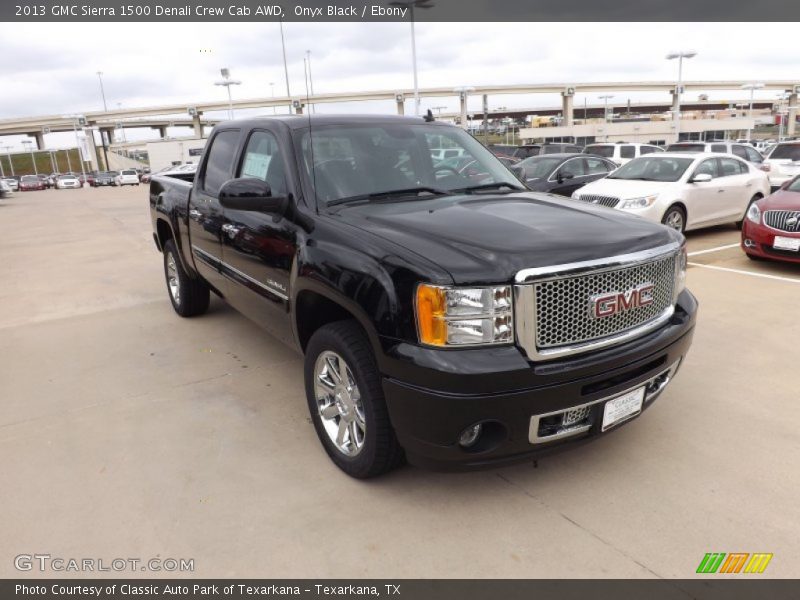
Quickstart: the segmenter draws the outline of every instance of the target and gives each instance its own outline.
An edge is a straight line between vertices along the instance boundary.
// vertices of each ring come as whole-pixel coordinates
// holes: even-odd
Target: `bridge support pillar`
[[[467,109],[467,105],[468,93],[465,91],[461,91],[459,94],[460,108],[460,126],[464,129],[468,129]]]
[[[116,142],[114,132],[115,132],[114,128],[106,127],[108,128],[100,128],[101,140],[102,140],[104,135],[108,144],[112,144]]]
[[[294,104],[295,111],[297,115],[302,115],[303,113],[303,109],[304,105],[303,104],[298,102],[299,103]]]
[[[794,92],[790,94],[788,102],[788,109],[786,131],[787,138],[795,135],[796,130],[798,94]]]
[[[202,113],[198,113],[193,115],[192,122],[195,137],[199,139],[203,137],[203,126],[201,120]]]
[[[404,101],[405,99],[403,94],[396,94],[396,109],[398,115],[404,115]]]
[[[167,136],[167,127],[165,126],[159,126],[153,128],[158,130],[160,139],[164,140]]]
[[[566,126],[572,126],[574,123],[574,93],[562,92],[562,114],[563,120],[561,125]]]
[[[37,148],[37,150],[41,150],[45,149],[44,136],[43,131],[35,131],[28,134],[30,136],[34,138]]]

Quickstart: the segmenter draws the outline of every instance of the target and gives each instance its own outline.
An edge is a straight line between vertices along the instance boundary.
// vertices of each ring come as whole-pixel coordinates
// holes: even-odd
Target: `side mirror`
[[[257,178],[237,178],[226,181],[219,190],[219,203],[225,208],[236,210],[259,212],[282,215],[288,207],[288,196],[273,196],[269,183]]]
[[[701,174],[694,175],[690,181],[692,183],[698,183],[709,182],[713,179],[711,175],[706,173],[699,173]]]

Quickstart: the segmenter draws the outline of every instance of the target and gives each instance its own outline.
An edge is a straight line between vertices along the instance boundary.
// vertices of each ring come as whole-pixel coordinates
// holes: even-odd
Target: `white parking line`
[[[688,256],[695,256],[715,252],[740,246],[741,245],[738,243],[731,244],[722,246],[688,253]]]
[[[744,270],[730,268],[704,264],[689,262],[688,265],[692,266],[727,272],[729,272],[746,275],[763,278],[783,281],[795,283],[800,283],[800,279],[786,277],[753,272]]]

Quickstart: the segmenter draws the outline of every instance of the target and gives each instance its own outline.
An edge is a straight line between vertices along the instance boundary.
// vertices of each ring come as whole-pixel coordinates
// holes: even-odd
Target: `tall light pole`
[[[36,164],[35,158],[32,147],[34,143],[30,140],[23,140],[22,142],[23,146],[29,150],[31,157],[32,165],[34,170],[34,174],[38,176],[38,170]]]
[[[102,96],[104,111],[107,112],[107,108],[106,99],[104,91],[103,81],[102,77],[103,73],[102,71],[98,71],[96,72],[97,74],[99,79],[101,95]]]
[[[291,96],[289,83],[289,79],[287,62],[285,40],[283,26],[283,21],[282,18],[279,22],[281,38],[283,61],[284,65],[287,99],[289,102],[289,112],[291,113],[292,109]]]
[[[77,130],[78,125],[84,126],[86,123],[86,118],[82,115],[68,115],[61,118],[67,118],[72,119],[73,129],[74,133],[80,161],[82,176],[83,174],[83,182],[85,182],[86,178],[85,166],[83,158],[83,154],[81,145]],[[71,171],[71,165],[69,161],[69,153],[67,150],[68,165]]]
[[[311,50],[306,50],[307,65],[308,77],[310,92],[311,96],[315,95],[314,94],[313,81],[311,67]],[[312,112],[316,113],[315,108],[315,104],[311,105]]]
[[[418,83],[416,49],[414,8],[425,9],[430,9],[433,5],[433,0],[392,0],[389,5],[409,9],[411,32],[412,56],[414,95],[414,103],[415,115],[419,116],[420,102]]]
[[[679,51],[671,52],[666,55],[666,59],[669,60],[678,59],[678,75],[677,84],[675,92],[676,96],[673,118],[675,122],[676,135],[679,142],[680,139],[680,121],[681,113],[680,109],[681,105],[682,85],[682,63],[684,58],[689,59],[697,55],[697,52],[693,50],[687,50],[685,51]]]
[[[219,70],[223,78],[224,79],[217,81],[214,85],[226,87],[229,101],[229,119],[233,120],[233,113],[232,98],[230,88],[233,85],[239,85],[243,82],[239,80],[230,79],[230,72],[228,68],[223,68]]]
[[[751,140],[752,123],[754,122],[753,112],[754,92],[756,89],[760,89],[764,88],[764,83],[751,83],[749,84],[745,84],[741,86],[741,89],[750,91],[749,110],[749,118],[751,122],[751,125],[749,125],[746,138],[748,142]]]

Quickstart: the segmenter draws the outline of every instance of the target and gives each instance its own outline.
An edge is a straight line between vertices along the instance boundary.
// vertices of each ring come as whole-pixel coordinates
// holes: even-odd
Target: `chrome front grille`
[[[605,196],[593,194],[579,194],[576,199],[586,203],[597,204],[611,208],[616,207],[620,200],[619,198],[615,197]]]
[[[636,338],[664,324],[674,314],[676,270],[683,251],[677,242],[651,250],[608,258],[548,267],[535,267],[521,271],[516,275],[515,298],[515,325],[517,342],[532,360],[545,360],[606,347]]]
[[[764,223],[768,226],[775,229],[788,232],[800,232],[800,211],[792,211],[771,210],[764,212]]]

